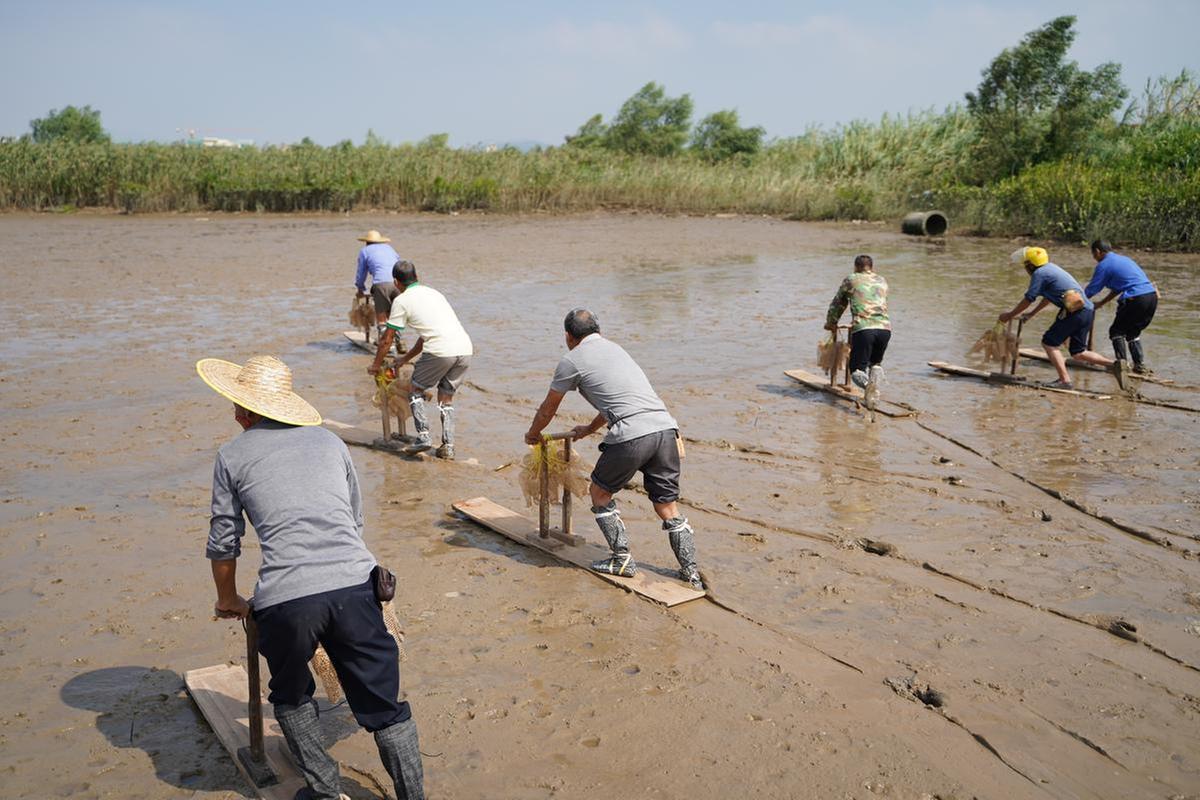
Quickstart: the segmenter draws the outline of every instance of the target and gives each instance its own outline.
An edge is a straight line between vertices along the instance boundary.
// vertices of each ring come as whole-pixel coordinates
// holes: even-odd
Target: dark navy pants
[[[316,687],[309,665],[318,643],[324,647],[336,671],[356,720],[366,730],[374,732],[409,719],[411,715],[409,704],[398,700],[400,685],[397,645],[385,626],[380,605],[375,599],[370,578],[364,584],[298,598],[253,612],[259,628],[259,650],[267,661],[271,675],[268,702],[298,707],[309,701]]]

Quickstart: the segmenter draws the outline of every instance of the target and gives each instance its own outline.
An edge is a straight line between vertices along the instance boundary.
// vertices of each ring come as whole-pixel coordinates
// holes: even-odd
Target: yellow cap
[[[1035,267],[1039,267],[1048,263],[1049,259],[1047,251],[1040,247],[1033,246],[1019,248],[1011,254],[1011,259],[1013,263],[1021,264],[1028,263]]]

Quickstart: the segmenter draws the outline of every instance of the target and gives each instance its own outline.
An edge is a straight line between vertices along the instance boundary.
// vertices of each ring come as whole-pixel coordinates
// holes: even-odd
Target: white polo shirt
[[[469,356],[473,354],[472,342],[449,303],[440,292],[418,282],[410,285],[393,300],[387,326],[399,332],[409,327],[424,340],[423,352],[438,357]]]

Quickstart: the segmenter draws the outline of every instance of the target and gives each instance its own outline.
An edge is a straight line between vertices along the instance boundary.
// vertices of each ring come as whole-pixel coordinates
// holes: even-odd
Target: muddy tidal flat
[[[965,351],[1024,292],[1025,274],[1008,263],[1011,240],[909,238],[881,225],[822,225],[743,217],[319,215],[0,215],[0,597],[0,797],[225,798],[254,797],[182,687],[186,670],[245,659],[241,627],[211,619],[214,592],[204,553],[213,455],[238,432],[228,405],[195,376],[196,359],[276,353],[294,369],[297,389],[329,418],[377,426],[367,357],[344,340],[359,235],[375,227],[453,304],[477,346],[467,383],[458,397],[458,463],[421,462],[353,448],[367,512],[367,546],[400,577],[395,606],[408,636],[401,677],[419,727],[429,798],[958,798],[1200,798],[1200,412],[1200,323],[1199,256],[1133,252],[1162,293],[1157,318],[1142,340],[1153,368],[1180,386],[1144,385],[1144,395],[1178,407],[1057,395],[936,374],[927,360],[973,365]],[[481,495],[524,512],[513,463],[527,452],[521,439],[563,350],[562,316],[581,304],[642,364],[687,437],[682,496],[713,596],[667,610],[454,516],[452,502]],[[784,369],[813,371],[826,307],[857,253],[869,253],[889,283],[893,331],[883,397],[912,406],[916,417],[868,421],[858,410],[788,380]],[[342,705],[322,717],[353,798],[392,796],[372,742]],[[669,569],[674,559],[644,494],[618,495],[638,562]],[[1049,244],[1051,259],[1085,281],[1094,266],[1086,249]],[[572,394],[555,429],[588,420],[591,408]],[[249,535],[238,584],[248,594],[258,555]],[[1112,305],[1098,313],[1096,347],[1107,354]],[[576,502],[575,530],[599,541],[585,502]],[[1075,372],[1078,385],[1110,393],[1110,375]],[[1023,344],[1036,348],[1049,313],[1026,325]],[[1023,373],[1050,381],[1050,367],[1024,362]],[[577,448],[592,462],[598,436]]]

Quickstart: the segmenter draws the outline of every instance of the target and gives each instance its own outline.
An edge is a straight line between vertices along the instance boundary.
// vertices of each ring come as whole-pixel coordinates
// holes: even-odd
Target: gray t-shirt
[[[550,389],[564,394],[575,389],[607,419],[608,431],[603,441],[610,444],[626,441],[660,431],[678,428],[678,423],[667,411],[665,405],[653,389],[644,372],[623,348],[597,334],[590,334],[562,357],[556,369]]]
[[[260,609],[293,599],[364,583],[376,562],[362,540],[363,514],[356,474],[346,446],[331,432],[318,426],[291,426],[271,420],[262,420],[219,449],[214,468],[212,510],[206,556],[213,560],[227,560],[239,557],[247,518],[260,540],[262,563],[254,593],[254,607]]]

